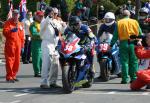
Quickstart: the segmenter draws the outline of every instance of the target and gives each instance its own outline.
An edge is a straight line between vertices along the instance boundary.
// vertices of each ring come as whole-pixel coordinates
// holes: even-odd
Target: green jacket
[[[30,29],[29,27],[31,34],[31,39],[34,40],[41,40],[40,35],[40,23],[36,22],[34,22],[30,25]]]

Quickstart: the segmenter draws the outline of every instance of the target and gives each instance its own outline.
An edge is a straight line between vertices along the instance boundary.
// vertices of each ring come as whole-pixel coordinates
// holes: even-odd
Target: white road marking
[[[29,89],[24,89],[20,91],[26,92],[29,92],[31,90]]]
[[[149,92],[144,92],[146,93],[142,93],[142,95],[149,95]]]
[[[148,92],[144,93],[130,93],[132,92],[127,93],[123,93],[114,91],[110,92],[84,92],[86,91],[82,92],[76,91],[72,93],[79,94],[91,95],[95,94],[96,95],[121,95],[134,96],[150,96],[150,94]]]
[[[111,91],[113,92],[108,92],[108,94],[115,94],[117,92]]]
[[[15,100],[17,101],[9,102],[10,103],[21,103],[21,100]]]
[[[15,90],[0,90],[0,92],[10,92]]]
[[[18,97],[28,95],[30,93],[24,93],[22,94],[14,95],[14,97]]]
[[[1,103],[21,103],[21,100],[15,100],[17,101],[7,102],[0,102]]]

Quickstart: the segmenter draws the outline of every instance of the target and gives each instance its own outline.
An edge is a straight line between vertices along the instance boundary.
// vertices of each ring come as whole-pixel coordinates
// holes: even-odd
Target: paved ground
[[[149,103],[150,94],[150,90],[142,90],[137,92],[131,91],[130,92],[129,85],[130,84],[120,84],[120,78],[116,78],[113,75],[111,80],[107,82],[103,82],[97,79],[96,78],[97,77],[99,72],[98,65],[95,61],[96,72],[95,80],[95,81],[92,87],[90,88],[81,88],[77,90],[76,90],[71,94],[64,94],[63,90],[61,89],[50,89],[44,90],[39,88],[40,82],[40,78],[37,78],[33,77],[33,75],[32,64],[21,64],[20,70],[18,74],[18,79],[19,77],[20,82],[14,83],[6,83],[4,78],[5,74],[5,67],[1,65],[0,68],[0,103],[121,103],[143,103]],[[61,70],[59,70],[58,84],[61,85]]]
[[[39,88],[40,82],[40,78],[37,78],[33,77],[33,71],[32,64],[22,64],[21,62],[20,70],[18,74],[18,79],[19,77],[20,82],[14,83],[6,83],[5,78],[5,67],[4,65],[5,61],[4,57],[3,50],[4,49],[0,48],[0,103],[136,103],[149,103],[150,99],[150,90],[146,90],[144,89],[140,91],[131,91],[129,87],[129,84],[120,84],[121,79],[114,76],[112,76],[111,80],[107,82],[103,82],[100,80],[96,79],[99,73],[99,68],[98,64],[95,58],[95,62],[96,74],[94,82],[91,88],[80,88],[76,90],[71,94],[64,94],[63,90],[61,89],[50,89],[44,90]],[[61,80],[61,70],[59,70],[58,83],[60,85],[62,85]]]

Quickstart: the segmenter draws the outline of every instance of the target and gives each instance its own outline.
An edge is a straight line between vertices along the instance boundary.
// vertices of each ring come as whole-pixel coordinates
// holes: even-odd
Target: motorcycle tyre
[[[69,75],[71,75],[71,70],[69,66],[64,66],[62,70],[62,83],[64,92],[68,94],[73,92],[75,87],[75,85],[74,87],[72,82],[72,84],[69,82],[70,80],[71,79]]]
[[[99,62],[100,66],[100,71],[101,69],[100,73],[101,71],[101,76],[102,80],[107,81],[111,80],[110,79],[111,72],[108,67],[108,64],[107,59],[104,59]]]

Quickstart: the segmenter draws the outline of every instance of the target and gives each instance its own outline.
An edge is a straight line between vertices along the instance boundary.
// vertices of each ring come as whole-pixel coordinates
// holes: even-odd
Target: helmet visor
[[[110,23],[114,21],[114,19],[106,18],[104,18],[104,20],[106,23]]]

